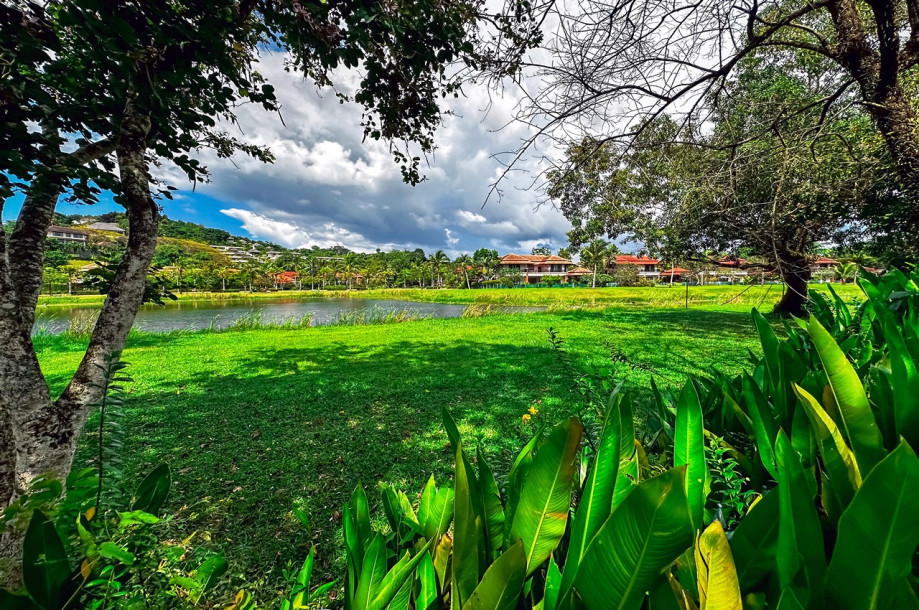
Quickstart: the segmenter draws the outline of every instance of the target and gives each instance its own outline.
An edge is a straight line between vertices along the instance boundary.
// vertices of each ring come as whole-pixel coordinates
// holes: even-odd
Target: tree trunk
[[[805,307],[808,297],[808,283],[811,277],[811,270],[807,260],[795,257],[790,260],[780,261],[779,266],[779,271],[786,288],[781,299],[772,312],[781,316],[792,316],[802,317],[807,315]]]

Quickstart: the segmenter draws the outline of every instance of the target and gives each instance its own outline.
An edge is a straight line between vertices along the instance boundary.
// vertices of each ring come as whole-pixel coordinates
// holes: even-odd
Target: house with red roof
[[[505,272],[520,273],[524,278],[525,283],[530,284],[538,283],[549,277],[558,277],[563,282],[568,282],[585,275],[589,275],[593,272],[581,267],[577,267],[571,260],[554,255],[528,255],[508,254],[500,258],[499,268]]]
[[[661,275],[657,267],[659,260],[647,257],[631,255],[616,255],[614,262],[615,266],[624,265],[632,265],[636,266],[640,277],[651,278],[657,278]]]

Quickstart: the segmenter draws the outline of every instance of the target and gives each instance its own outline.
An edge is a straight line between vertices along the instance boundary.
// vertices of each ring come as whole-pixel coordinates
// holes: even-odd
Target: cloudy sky
[[[483,88],[471,87],[450,106],[456,116],[449,116],[437,135],[438,148],[425,170],[428,180],[415,187],[405,185],[385,143],[363,143],[359,106],[341,104],[331,91],[319,92],[313,84],[283,70],[283,54],[265,55],[260,69],[276,87],[284,119],[257,108],[241,108],[237,135],[252,143],[268,146],[278,159],[268,166],[244,157],[229,161],[206,158],[213,180],[192,190],[184,178],[164,168],[164,177],[181,189],[173,202],[164,202],[165,213],[172,218],[187,220],[291,247],[343,245],[356,251],[420,247],[428,251],[443,249],[454,255],[481,247],[495,248],[502,252],[528,252],[537,243],[549,242],[555,249],[565,245],[569,223],[549,204],[540,205],[540,192],[529,188],[534,173],[521,172],[502,182],[503,197],[486,200],[490,185],[503,168],[491,155],[515,149],[528,134],[524,126],[511,122],[516,99],[512,91],[498,98]],[[62,213],[95,213],[115,208],[109,203],[94,208],[59,206]],[[353,84],[346,73],[339,81],[346,92]],[[520,168],[534,170],[534,162],[525,162]],[[11,207],[4,216],[17,211]]]

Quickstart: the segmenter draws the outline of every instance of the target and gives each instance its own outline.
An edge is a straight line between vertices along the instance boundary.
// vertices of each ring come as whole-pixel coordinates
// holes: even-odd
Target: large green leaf
[[[493,559],[499,555],[504,544],[505,514],[496,479],[490,466],[481,448],[477,446],[478,479],[484,512],[487,538],[486,539],[489,559]]]
[[[705,498],[705,482],[707,470],[705,458],[704,433],[702,409],[695,383],[690,380],[685,384],[678,400],[676,420],[674,431],[674,467],[686,466],[686,490],[694,529],[702,529]]]
[[[744,404],[751,418],[755,440],[762,464],[773,478],[777,477],[774,448],[778,427],[768,403],[759,387],[751,376],[745,373],[742,382],[742,393]]]
[[[809,420],[819,446],[824,466],[832,488],[842,507],[846,506],[862,483],[862,478],[854,454],[846,443],[835,422],[812,395],[795,383],[794,390],[799,399],[801,405]]]
[[[635,486],[638,479],[638,457],[636,447],[634,419],[631,397],[629,394],[624,394],[621,399],[618,410],[620,419],[620,441],[619,464],[613,498],[612,511],[618,506]]]
[[[432,558],[430,553],[425,553],[421,559],[417,569],[418,584],[415,605],[416,610],[436,610],[438,599],[438,579],[433,562]]]
[[[143,479],[134,495],[134,501],[131,507],[131,511],[143,511],[154,515],[161,509],[167,498],[171,485],[171,473],[167,464],[161,464],[152,471]]]
[[[605,610],[638,608],[642,603],[646,591],[654,584],[660,573],[693,544],[693,529],[684,485],[685,467],[673,469],[639,484],[615,510],[590,544],[575,579],[575,588],[589,609]]]
[[[540,447],[527,473],[511,528],[511,542],[522,541],[526,554],[528,575],[535,571],[549,556],[559,543],[565,531],[570,505],[572,489],[576,472],[576,459],[583,429],[578,419],[571,418],[554,429]]]
[[[864,474],[869,472],[884,455],[883,440],[871,409],[863,386],[855,370],[830,334],[829,334],[813,316],[808,323],[807,329],[821,362],[828,377],[831,390],[839,409],[846,435],[856,457],[860,471]]]
[[[485,573],[481,581],[475,589],[468,601],[462,606],[463,610],[513,610],[522,591],[526,572],[526,557],[522,541],[518,541],[495,560]]]
[[[428,481],[423,491],[418,510],[418,520],[424,531],[425,538],[438,538],[446,532],[453,517],[454,503],[454,490],[446,486],[437,489],[433,474]]]
[[[51,520],[41,511],[35,510],[30,520],[23,543],[22,560],[23,582],[29,594],[38,605],[46,610],[56,610],[60,608],[64,591],[71,573],[71,569],[64,545]]]
[[[378,586],[372,587],[372,600],[368,610],[382,610],[388,607],[397,596],[401,594],[404,600],[410,599],[410,593],[403,588],[411,578],[419,564],[425,555],[429,555],[429,551],[434,541],[430,540],[412,558],[407,551],[402,557],[384,576]]]
[[[758,583],[771,571],[775,568],[778,529],[779,525],[779,494],[776,489],[768,492],[748,510],[731,537],[731,547],[742,591],[746,591]]]
[[[590,542],[608,518],[612,511],[612,501],[618,473],[622,425],[620,415],[621,395],[616,394],[611,401],[606,412],[600,437],[589,470],[573,520],[566,559],[561,584],[561,598],[566,599],[571,592],[578,567]]]
[[[776,453],[779,476],[779,525],[777,555],[778,584],[782,589],[793,588],[799,600],[805,597],[804,603],[821,599],[826,568],[822,530],[814,501],[816,486],[811,473],[805,470],[784,431],[780,431],[776,443]]]
[[[484,516],[477,509],[475,496],[481,497],[475,475],[466,457],[460,442],[456,450],[454,512],[453,562],[452,567],[451,594],[453,601],[458,607],[462,607],[470,597],[486,567],[485,546],[484,542],[485,530]]]
[[[919,544],[919,496],[916,492],[919,487],[919,459],[905,440],[872,470],[839,521],[838,538],[826,577],[827,593],[835,608],[869,610],[904,606],[902,585],[908,580],[911,570],[913,557]]]
[[[353,610],[371,610],[373,598],[376,590],[380,587],[387,571],[387,553],[384,539],[381,534],[376,534],[365,551],[359,579],[357,584],[353,602]]]

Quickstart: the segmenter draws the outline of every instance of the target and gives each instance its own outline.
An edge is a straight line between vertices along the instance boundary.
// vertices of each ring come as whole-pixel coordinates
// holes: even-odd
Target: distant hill
[[[158,232],[158,236],[163,237],[193,241],[211,245],[240,245],[244,243],[258,243],[271,246],[275,248],[281,247],[267,242],[255,240],[242,236],[235,236],[226,231],[186,221],[176,220],[163,216],[160,221]],[[62,226],[85,225],[98,222],[109,223],[114,223],[127,230],[128,223],[124,213],[114,212],[98,215],[71,215],[55,214],[54,224]]]

